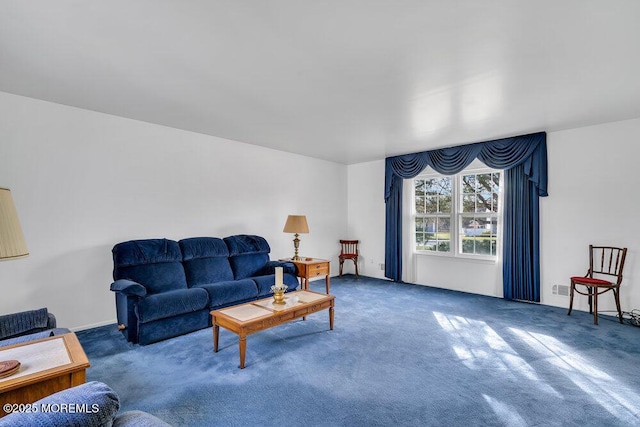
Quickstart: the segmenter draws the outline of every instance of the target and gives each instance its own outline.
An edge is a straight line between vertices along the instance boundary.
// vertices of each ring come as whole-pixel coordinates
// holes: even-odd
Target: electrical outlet
[[[383,270],[384,272],[385,268],[385,263],[380,263],[379,266],[380,270]]]

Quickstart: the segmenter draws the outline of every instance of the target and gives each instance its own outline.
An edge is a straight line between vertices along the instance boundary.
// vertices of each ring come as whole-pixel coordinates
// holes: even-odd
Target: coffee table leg
[[[330,276],[327,274],[325,278],[326,292],[328,295],[330,292]]]
[[[330,330],[333,330],[334,328],[334,307],[332,306],[330,307],[329,308],[329,314]]]
[[[218,352],[219,332],[219,325],[215,324],[213,328],[213,334],[214,348],[214,352]]]
[[[246,347],[246,337],[241,336],[239,339],[239,346],[240,364],[240,368],[243,369],[245,368]]]

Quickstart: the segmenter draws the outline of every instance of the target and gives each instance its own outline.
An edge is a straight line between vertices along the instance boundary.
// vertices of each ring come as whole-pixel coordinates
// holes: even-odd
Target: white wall
[[[384,278],[384,270],[380,270],[380,264],[385,263],[385,249],[384,245],[385,233],[384,173],[384,160],[357,164],[348,166],[348,235],[344,238],[356,239],[360,241],[359,248],[360,252],[359,273],[371,277]],[[354,273],[353,262],[345,262],[344,273]]]
[[[552,133],[549,137],[548,149],[549,167],[549,197],[541,200],[541,212],[542,246],[541,251],[543,303],[551,305],[568,306],[568,298],[551,294],[553,284],[569,284],[569,276],[585,274],[588,265],[588,244],[597,244],[628,247],[628,251],[621,294],[622,310],[640,309],[640,264],[637,259],[640,242],[640,233],[637,226],[640,204],[636,189],[640,181],[637,168],[640,155],[640,119],[636,119]],[[610,292],[599,299],[599,310],[612,310],[616,308]],[[584,310],[589,310],[586,297],[574,300],[574,307]]]
[[[288,214],[306,214],[311,232],[301,236],[301,255],[329,258],[337,256],[337,241],[347,231],[347,166],[227,140],[41,101],[0,92],[0,186],[11,188],[30,252],[30,257],[0,263],[0,314],[46,306],[55,313],[61,326],[76,328],[115,322],[114,296],[109,290],[112,268],[111,249],[115,243],[131,239],[164,237],[172,239],[200,236],[225,236],[242,233],[262,235],[270,242],[273,259],[293,255],[293,236],[281,232]],[[337,275],[337,265],[332,262],[333,273]]]
[[[584,274],[587,268],[589,243],[625,246],[629,248],[621,298],[623,311],[640,308],[640,264],[636,260],[640,239],[640,234],[637,230],[639,203],[634,191],[640,181],[636,170],[640,151],[640,119],[636,119],[589,127],[548,133],[549,183],[549,197],[541,199],[541,295],[543,304],[568,307],[568,297],[552,295],[552,287],[556,284],[569,285],[569,276]],[[384,206],[382,189],[384,184],[384,160],[349,166],[349,229],[351,237],[364,239],[360,250],[370,258],[384,260]],[[416,257],[416,283],[499,297],[502,296],[502,265],[432,256],[423,255]],[[614,310],[613,297],[608,294],[600,298],[600,310]],[[364,259],[364,274],[377,277],[383,276]],[[575,300],[574,309],[588,310],[586,296]]]

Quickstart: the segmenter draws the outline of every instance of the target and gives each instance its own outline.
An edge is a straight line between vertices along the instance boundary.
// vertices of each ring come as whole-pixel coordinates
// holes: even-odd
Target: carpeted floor
[[[601,318],[600,326],[593,325],[590,314],[578,311],[567,317],[565,309],[516,302],[451,291],[348,275],[341,278],[332,278],[331,289],[336,298],[335,331],[329,331],[327,311],[248,337],[246,369],[239,369],[237,336],[221,328],[219,353],[213,353],[211,328],[148,346],[130,345],[113,325],[77,332],[91,363],[86,380],[100,380],[111,386],[120,395],[122,410],[139,409],[147,411],[176,426],[377,426],[627,426],[640,424],[640,328],[617,323],[614,319]],[[312,283],[312,290],[323,291],[324,281]]]

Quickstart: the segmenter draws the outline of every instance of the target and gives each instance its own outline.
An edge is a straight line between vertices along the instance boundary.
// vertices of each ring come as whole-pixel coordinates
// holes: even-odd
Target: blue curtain
[[[547,196],[547,165],[546,132],[532,134],[387,158],[385,176],[386,227],[385,244],[385,276],[396,281],[402,281],[402,192],[403,180],[415,177],[429,166],[440,173],[449,175],[459,173],[477,158],[489,167],[505,170],[505,207],[503,241],[504,262],[503,266],[504,298],[540,302],[539,233],[539,197]]]

